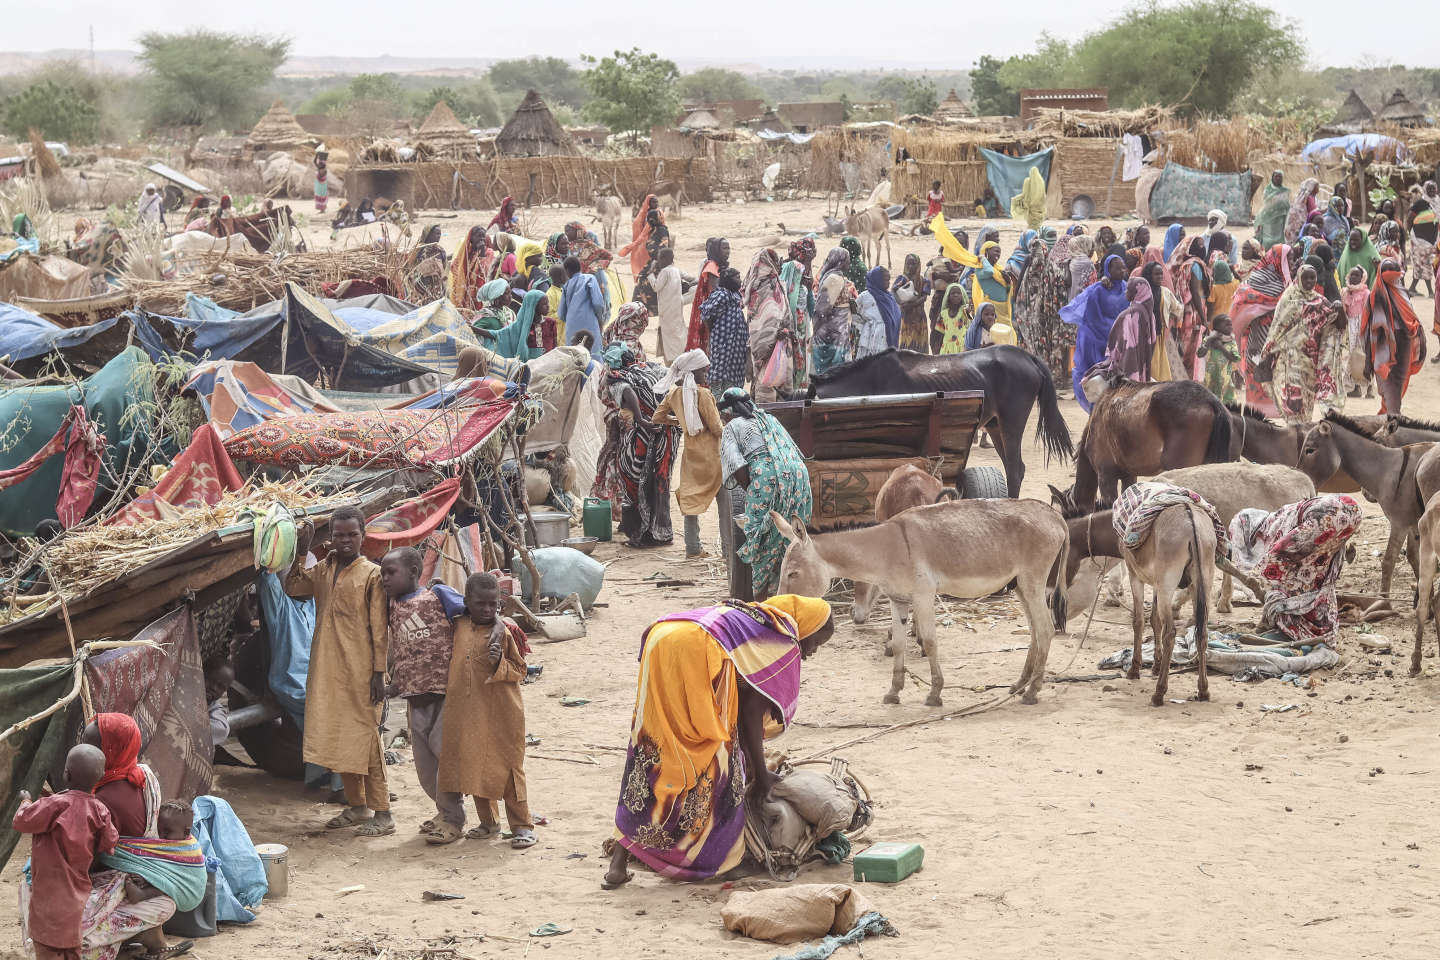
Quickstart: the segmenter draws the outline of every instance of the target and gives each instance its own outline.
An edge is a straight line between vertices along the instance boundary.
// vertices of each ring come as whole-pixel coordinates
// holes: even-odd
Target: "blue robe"
[[[1077,326],[1077,333],[1072,368],[1072,382],[1075,399],[1088,412],[1092,406],[1085,397],[1081,384],[1086,373],[1106,356],[1110,331],[1121,312],[1129,305],[1124,284],[1116,284],[1109,291],[1099,281],[1083,289],[1078,296],[1060,309],[1061,321]],[[1107,275],[1110,262],[1121,259],[1111,255],[1102,266],[1102,277]]]

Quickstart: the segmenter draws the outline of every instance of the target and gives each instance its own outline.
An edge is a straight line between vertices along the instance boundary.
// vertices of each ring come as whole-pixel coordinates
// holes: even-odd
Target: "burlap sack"
[[[847,787],[825,774],[811,770],[801,769],[790,773],[775,785],[770,794],[771,799],[788,801],[812,827],[817,838],[827,837],[836,830],[848,828],[856,812],[857,802]]]
[[[752,938],[786,944],[849,931],[860,917],[875,910],[874,906],[852,887],[842,884],[804,884],[754,892],[734,892],[722,908],[722,919],[726,929]]]

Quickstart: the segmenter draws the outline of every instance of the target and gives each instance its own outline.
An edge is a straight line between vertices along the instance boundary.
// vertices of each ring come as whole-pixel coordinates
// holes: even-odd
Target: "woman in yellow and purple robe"
[[[632,878],[625,868],[631,855],[666,878],[688,881],[705,880],[735,868],[743,858],[747,791],[762,799],[776,780],[764,764],[763,742],[768,720],[787,728],[796,714],[801,660],[810,656],[834,632],[830,606],[821,599],[782,594],[760,604],[732,601],[672,615],[653,624],[643,636],[632,731],[616,814],[615,849],[602,886],[612,890]]]

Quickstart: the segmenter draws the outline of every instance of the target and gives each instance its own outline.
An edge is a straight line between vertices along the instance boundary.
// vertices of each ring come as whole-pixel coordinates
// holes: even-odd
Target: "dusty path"
[[[1338,646],[1347,663],[1308,691],[1275,681],[1245,685],[1214,677],[1211,702],[1148,706],[1151,679],[1046,684],[1034,708],[1011,701],[982,715],[920,726],[842,751],[878,799],[874,839],[918,841],[926,847],[926,869],[899,886],[866,888],[903,937],[864,944],[866,957],[1197,957],[1417,958],[1434,956],[1440,909],[1432,873],[1440,866],[1440,833],[1428,817],[1439,785],[1436,659],[1416,681],[1407,677],[1410,618],[1377,627],[1397,645],[1394,654],[1366,655],[1347,625]],[[631,711],[639,633],[654,616],[721,598],[725,592],[718,563],[685,563],[678,543],[643,553],[608,544],[596,556],[614,561],[589,638],[536,648],[544,679],[525,688],[529,731],[543,741],[526,764],[533,809],[550,820],[536,848],[519,854],[498,843],[466,841],[441,849],[425,847],[414,830],[429,813],[408,761],[391,769],[399,833],[372,842],[319,829],[334,810],[303,798],[295,784],[224,767],[215,786],[244,817],[255,840],[290,845],[290,897],[267,903],[259,921],[200,944],[196,956],[266,959],[420,956],[425,947],[453,947],[459,957],[678,957],[770,958],[793,951],[737,938],[723,931],[718,910],[727,894],[719,883],[681,885],[641,873],[628,889],[602,893],[600,844],[610,831]],[[889,620],[883,612],[859,629],[845,621],[833,641],[806,664],[797,725],[775,744],[800,757],[901,721],[945,712],[923,706],[923,686],[908,684],[899,707],[881,705],[890,669],[880,650]],[[1013,601],[953,604],[939,629],[948,711],[995,696],[985,685],[1010,683],[1019,673],[1027,637]],[[673,226],[687,270],[695,268],[706,235],[728,234],[743,264],[774,220],[818,219],[821,202],[692,208]],[[1129,643],[1129,611],[1101,605],[1082,651],[1083,611],[1051,649],[1051,675],[1094,675],[1100,657]],[[1375,590],[1386,527],[1376,507],[1368,504],[1359,564],[1345,571],[1344,585]],[[1032,447],[1024,495],[1044,497],[1046,482],[1069,483],[1069,464],[1048,465]],[[1427,365],[1407,399],[1407,411],[1436,412],[1437,377]],[[0,926],[13,930],[15,883],[24,847],[0,877]],[[697,587],[655,588],[642,579],[660,570],[696,581]],[[574,931],[526,945],[526,932],[550,920]],[[810,867],[803,881],[846,880],[848,867]],[[1170,685],[1172,699],[1193,696],[1194,677],[1181,674]],[[542,216],[537,236],[573,218],[574,210]],[[423,903],[425,889],[464,894],[464,901]],[[896,237],[896,253],[930,251],[929,242]],[[1259,608],[1240,605],[1229,622],[1252,625]],[[1068,401],[1065,416],[1077,435],[1084,415]],[[1299,711],[1266,714],[1260,705],[1289,703]],[[1412,579],[1402,566],[1396,589],[1407,596]],[[562,708],[561,696],[589,698],[583,707]],[[367,889],[341,898],[335,891],[355,883]],[[1011,223],[1002,235],[1007,250],[1018,232]],[[977,451],[975,463],[997,463],[990,451]],[[0,958],[15,946],[7,932]]]

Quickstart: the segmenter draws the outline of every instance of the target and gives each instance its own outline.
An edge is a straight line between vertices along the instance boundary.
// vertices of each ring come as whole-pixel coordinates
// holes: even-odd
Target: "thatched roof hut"
[[[497,153],[504,156],[532,157],[539,156],[578,156],[579,150],[551,113],[538,92],[530,90],[497,136],[495,146]]]
[[[417,145],[432,155],[462,159],[474,158],[477,153],[477,140],[460,121],[445,101],[439,100],[435,105],[417,132],[415,137]]]
[[[1335,122],[1343,124],[1362,124],[1374,120],[1374,113],[1364,102],[1353,87],[1337,112]]]
[[[935,118],[942,120],[960,119],[973,116],[973,113],[965,102],[959,98],[957,91],[952,87],[945,98],[938,105],[934,113]]]
[[[1419,126],[1424,124],[1426,118],[1424,112],[1410,101],[1401,90],[1397,89],[1378,113],[1377,119],[1403,126]]]
[[[260,152],[292,150],[310,144],[313,139],[278,98],[257,123],[246,140],[246,145],[249,149]]]

